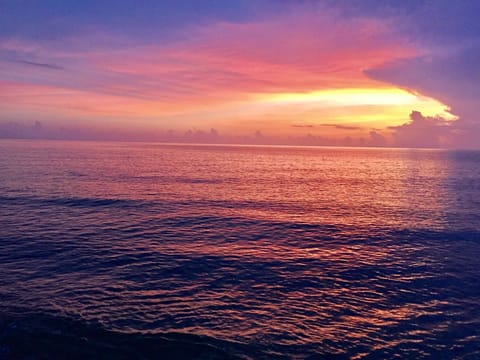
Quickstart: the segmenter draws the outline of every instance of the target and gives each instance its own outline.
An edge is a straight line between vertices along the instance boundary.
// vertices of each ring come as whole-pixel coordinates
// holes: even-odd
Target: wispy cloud
[[[336,129],[343,130],[358,130],[362,128],[363,127],[357,126],[348,125],[334,124],[322,124],[319,126],[326,127],[332,127]]]
[[[53,64],[41,63],[32,61],[22,60],[15,60],[16,63],[32,66],[37,67],[54,70],[64,70],[64,67],[57,65]]]
[[[315,128],[315,125],[309,124],[294,124],[290,126],[293,126],[291,127],[300,128]]]
[[[359,130],[363,128],[360,126],[347,125],[337,124],[328,124],[324,123],[322,124],[315,124],[317,125],[309,124],[295,124],[291,125],[292,127],[299,128],[310,128],[310,129],[322,127],[327,128],[332,128],[340,130]]]

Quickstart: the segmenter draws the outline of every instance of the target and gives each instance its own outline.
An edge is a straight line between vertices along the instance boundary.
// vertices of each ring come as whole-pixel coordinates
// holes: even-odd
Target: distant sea
[[[294,359],[394,359],[480,359],[480,152],[404,149],[173,145],[158,144],[1,140],[0,151],[0,359],[91,358]]]

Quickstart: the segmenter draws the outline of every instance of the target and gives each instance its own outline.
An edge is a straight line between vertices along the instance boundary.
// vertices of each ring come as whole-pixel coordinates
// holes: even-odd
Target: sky
[[[480,103],[477,98],[480,81],[480,1],[411,0],[400,1],[378,0],[297,1],[285,0],[146,0],[142,1],[126,0],[0,0],[0,138],[26,138],[194,142],[311,145],[480,148]]]

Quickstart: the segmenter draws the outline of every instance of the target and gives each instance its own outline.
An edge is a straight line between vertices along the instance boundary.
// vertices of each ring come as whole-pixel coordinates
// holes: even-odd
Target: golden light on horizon
[[[434,115],[439,115],[452,120],[456,117],[448,112],[448,107],[437,100],[414,93],[403,89],[390,87],[391,88],[356,88],[330,89],[299,93],[290,93],[262,94],[257,97],[262,102],[279,105],[286,104],[315,104],[322,107],[347,107],[370,106],[392,106],[401,107],[405,106],[411,109],[416,106],[426,113]]]
[[[401,125],[406,122],[411,111],[416,110],[428,116],[439,116],[448,120],[456,120],[457,118],[449,112],[448,106],[433,98],[410,91],[394,87],[371,87],[367,88],[343,88],[327,89],[305,92],[261,93],[253,96],[249,107],[259,114],[264,113],[270,116],[277,113],[277,131],[281,131],[282,125],[287,132],[287,127],[293,122],[314,125],[321,123],[344,124],[362,124],[368,131],[368,127],[384,127]]]

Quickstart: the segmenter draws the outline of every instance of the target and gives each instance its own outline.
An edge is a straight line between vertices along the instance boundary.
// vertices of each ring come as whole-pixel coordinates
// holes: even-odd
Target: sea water
[[[81,333],[87,348],[107,332],[114,352],[115,338],[130,339],[135,352],[152,345],[170,341],[170,348],[149,348],[149,354],[191,357],[202,345],[205,358],[311,358],[461,358],[480,359],[480,152],[438,150],[238,146],[2,140],[0,144],[0,307],[4,320],[0,343],[0,356],[15,358],[20,337],[27,344],[33,337],[57,335],[53,344],[66,343],[65,354],[75,347],[68,344]],[[180,352],[191,346],[194,353]]]

